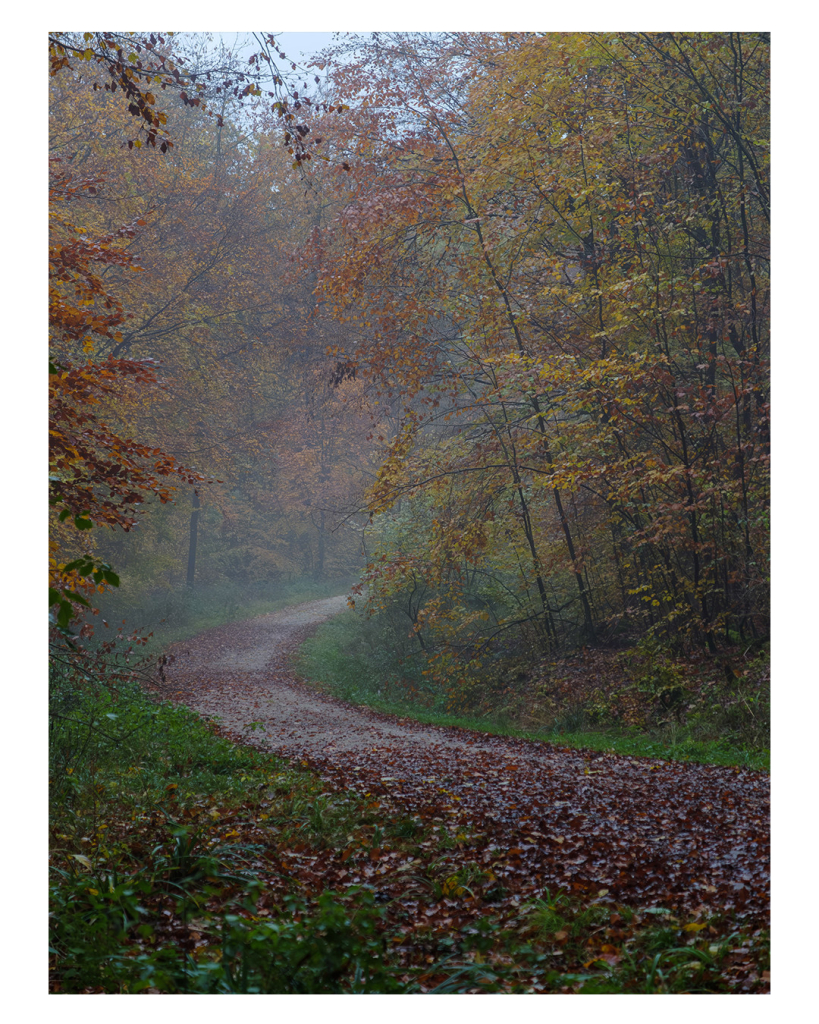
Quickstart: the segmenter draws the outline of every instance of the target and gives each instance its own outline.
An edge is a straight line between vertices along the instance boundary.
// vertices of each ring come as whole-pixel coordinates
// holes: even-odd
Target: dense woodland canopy
[[[134,592],[219,581],[362,575],[359,591],[370,610],[397,618],[435,680],[459,679],[509,651],[555,652],[586,645],[623,645],[648,637],[681,650],[721,648],[767,635],[769,574],[769,37],[764,34],[539,34],[471,33],[381,34],[335,45],[323,82],[256,74],[276,60],[269,46],[243,66],[199,37],[54,36],[51,43],[50,162],[52,605],[60,627],[116,580]]]

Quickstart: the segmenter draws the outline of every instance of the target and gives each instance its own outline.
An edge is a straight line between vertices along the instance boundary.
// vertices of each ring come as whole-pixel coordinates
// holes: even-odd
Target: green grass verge
[[[647,732],[635,728],[588,726],[575,724],[584,716],[575,714],[536,730],[517,725],[511,715],[501,712],[487,715],[453,714],[445,710],[446,696],[435,692],[418,670],[406,665],[397,666],[387,637],[357,612],[347,611],[320,626],[316,634],[302,646],[295,666],[304,679],[349,702],[433,725],[458,727],[495,735],[505,735],[552,743],[571,748],[613,752],[626,755],[744,767],[759,770],[770,770],[770,752],[766,749],[754,749],[719,738],[699,738],[687,727],[673,723],[661,730]],[[411,688],[405,684],[409,677]]]

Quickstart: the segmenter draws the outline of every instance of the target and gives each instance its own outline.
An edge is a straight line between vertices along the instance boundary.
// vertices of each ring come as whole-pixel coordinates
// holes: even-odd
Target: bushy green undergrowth
[[[297,660],[297,668],[308,680],[324,685],[337,696],[351,702],[405,712],[411,708],[441,716],[445,714],[448,698],[441,688],[426,680],[424,673],[426,663],[422,657],[423,650],[399,658],[396,654],[395,635],[386,629],[382,620],[366,617],[354,611],[346,611],[321,625],[316,635],[303,645]]]
[[[475,703],[469,707],[469,691],[460,699],[458,713],[452,713],[453,696],[425,679],[421,656],[397,659],[390,632],[378,618],[368,619],[350,610],[322,625],[314,637],[303,645],[296,666],[304,678],[343,699],[389,713],[413,717],[421,722],[546,741],[570,747],[612,751],[623,754],[768,769],[771,761],[768,748],[769,698],[753,687],[743,688],[743,680],[730,680],[707,687],[696,699],[685,723],[671,713],[662,720],[629,726],[609,715],[597,693],[585,703],[573,702],[556,710],[546,721],[532,723],[531,687],[520,686],[516,695],[514,682],[496,686],[497,699],[491,700],[492,681],[477,682],[471,688]],[[645,690],[649,701],[665,693],[656,670],[653,676],[639,677],[632,690]]]
[[[206,993],[392,991],[397,986],[380,959],[382,941],[376,929],[381,914],[368,890],[351,889],[306,900],[294,884],[264,920],[257,915],[266,888],[257,870],[260,847],[237,838],[238,823],[255,825],[261,799],[265,798],[264,820],[280,843],[306,834],[325,844],[339,843],[364,813],[355,798],[323,797],[318,780],[278,759],[221,738],[184,707],[151,701],[136,685],[124,683],[113,689],[83,685],[66,671],[52,673],[50,733],[51,929],[50,955],[55,992],[197,992]],[[191,923],[210,939],[200,953],[189,940]]]

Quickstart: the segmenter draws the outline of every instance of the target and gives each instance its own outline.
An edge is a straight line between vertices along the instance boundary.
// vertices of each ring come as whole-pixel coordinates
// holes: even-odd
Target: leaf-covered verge
[[[628,650],[584,649],[572,657],[543,659],[518,647],[480,673],[454,676],[447,686],[429,678],[423,654],[392,615],[368,618],[350,611],[320,626],[315,636],[303,645],[296,664],[304,679],[345,700],[435,724],[556,742],[562,745],[623,754],[765,769],[770,767],[770,669],[766,647],[748,648],[730,662],[704,655],[700,658],[674,656],[666,647],[644,643]]]
[[[700,904],[670,907],[650,891],[624,905],[601,885],[548,885],[529,865],[534,852],[573,861],[579,857],[573,832],[513,847],[487,828],[463,826],[457,812],[464,810],[452,779],[420,780],[408,787],[388,779],[381,761],[354,766],[347,780],[310,763],[293,764],[228,739],[181,706],[154,701],[133,684],[81,681],[64,663],[55,661],[51,681],[51,990],[56,993],[582,992],[587,993],[766,992],[770,983],[766,921],[737,899],[733,910],[715,912],[706,891]],[[509,780],[498,780],[478,767],[492,790]]]

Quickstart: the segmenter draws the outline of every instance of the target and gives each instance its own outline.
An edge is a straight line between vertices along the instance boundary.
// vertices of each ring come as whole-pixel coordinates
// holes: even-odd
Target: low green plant
[[[423,830],[423,825],[418,819],[411,817],[404,817],[389,823],[386,830],[387,835],[400,839],[412,839],[418,836]]]
[[[165,993],[238,994],[283,994],[395,992],[402,988],[385,961],[380,923],[383,911],[374,905],[372,893],[352,888],[342,893],[325,891],[312,906],[297,897],[287,899],[278,916],[265,920],[254,919],[240,906],[212,921],[213,935],[205,953],[197,957],[171,944],[149,948],[155,933],[151,925],[140,923],[148,912],[137,901],[152,890],[149,881],[131,881],[127,884],[99,890],[100,880],[94,877],[68,878],[64,872],[52,892],[53,938],[50,950],[58,965],[61,992],[95,991],[136,993],[150,989]],[[125,942],[132,935],[136,942]]]

